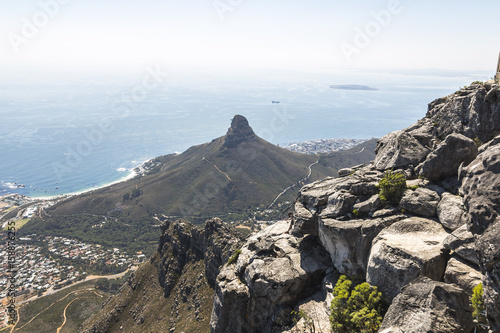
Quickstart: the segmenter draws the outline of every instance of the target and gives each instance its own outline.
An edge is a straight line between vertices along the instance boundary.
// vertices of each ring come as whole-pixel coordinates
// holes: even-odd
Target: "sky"
[[[498,28],[500,8],[500,2],[449,0],[437,1],[423,0],[353,1],[321,0],[117,0],[0,0],[0,69],[25,68],[66,68],[84,70],[102,68],[137,68],[153,63],[170,66],[210,68],[351,69],[389,68],[404,69],[487,70],[495,69],[500,49],[500,32]]]

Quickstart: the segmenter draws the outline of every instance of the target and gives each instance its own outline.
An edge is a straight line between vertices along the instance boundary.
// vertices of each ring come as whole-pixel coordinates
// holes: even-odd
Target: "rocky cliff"
[[[493,81],[482,84],[474,84],[451,95],[432,101],[425,117],[412,126],[385,136],[377,144],[375,160],[370,164],[341,170],[338,178],[327,178],[302,187],[294,207],[294,227],[292,235],[284,234],[286,224],[277,224],[252,236],[246,241],[236,262],[223,268],[217,278],[211,324],[211,332],[283,332],[292,329],[305,331],[306,320],[293,321],[291,310],[305,310],[316,326],[328,332],[328,318],[331,289],[340,274],[358,277],[378,287],[389,307],[382,324],[380,332],[470,332],[474,329],[469,301],[472,288],[482,281],[489,323],[493,333],[500,331],[500,88]],[[379,182],[385,175],[394,172],[405,175],[407,188],[398,202],[380,201]]]
[[[183,332],[206,331],[209,325],[213,299],[213,288],[221,266],[226,262],[235,250],[241,246],[241,236],[219,219],[214,219],[207,221],[204,228],[193,226],[189,222],[181,220],[173,221],[161,217],[161,227],[162,233],[157,251],[149,261],[141,265],[125,285],[123,285],[119,294],[107,300],[98,314],[90,318],[84,325],[82,332]]]

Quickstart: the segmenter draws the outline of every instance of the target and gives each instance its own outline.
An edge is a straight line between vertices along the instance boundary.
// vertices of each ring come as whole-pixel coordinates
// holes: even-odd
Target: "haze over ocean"
[[[245,115],[257,134],[275,144],[323,138],[361,138],[380,137],[392,131],[405,128],[425,116],[428,102],[451,93],[472,81],[489,79],[489,72],[376,70],[341,71],[326,73],[317,73],[274,71],[229,74],[175,71],[150,65],[141,72],[130,74],[101,72],[84,75],[61,74],[48,80],[43,72],[16,80],[16,73],[7,73],[0,81],[0,157],[0,195],[12,192],[33,196],[49,196],[70,193],[100,186],[127,176],[132,168],[151,158],[184,150],[193,145],[204,143],[225,134],[234,114]],[[329,85],[358,84],[379,89],[372,91],[332,90]],[[26,188],[15,188],[14,183],[23,184]]]

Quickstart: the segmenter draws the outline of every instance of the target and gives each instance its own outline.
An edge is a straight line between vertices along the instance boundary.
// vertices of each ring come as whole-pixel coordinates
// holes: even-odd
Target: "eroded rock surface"
[[[458,196],[454,195],[450,193],[443,193],[441,200],[438,205],[436,210],[440,223],[446,228],[451,230],[455,230],[466,222],[463,218],[465,211],[462,198]]]
[[[345,221],[341,221],[333,219],[321,219],[319,223],[319,236],[321,243],[329,253],[333,264],[340,273],[350,276],[359,276],[364,277],[366,273],[366,269],[373,239],[385,228],[398,221],[404,219],[404,215],[399,214],[390,216],[370,219],[357,219]]]
[[[474,266],[471,264],[458,257],[452,257],[449,261],[445,272],[444,281],[448,283],[456,284],[467,292],[472,296],[472,291],[474,287],[481,283],[482,275],[479,270],[479,266]]]
[[[459,133],[452,133],[446,137],[444,141],[438,145],[436,149],[430,153],[420,167],[420,176],[434,180],[455,176],[457,175],[459,166],[463,163],[466,165],[472,161],[476,156],[478,152],[478,149],[473,140]]]
[[[404,286],[420,275],[425,276],[437,281],[442,279],[446,268],[447,252],[444,248],[443,243],[448,234],[440,224],[432,220],[417,217],[413,217],[396,223],[385,229],[374,239],[368,263],[366,278],[367,282],[378,287],[387,301],[392,301]]]
[[[425,188],[418,188],[413,191],[410,190],[405,192],[401,200],[399,205],[401,208],[410,212],[421,216],[430,217],[436,216],[436,209],[440,201],[440,197],[438,193],[432,190]]]
[[[310,235],[297,237],[292,235],[284,234],[288,227],[288,222],[282,221],[251,236],[242,248],[236,264],[225,265],[218,277],[211,323],[211,332],[271,332],[276,324],[273,320],[285,309],[290,313],[297,302],[302,298],[307,298],[310,291],[319,286],[331,264],[328,254],[318,242],[316,237]]]
[[[451,332],[471,332],[473,328],[472,317],[471,311],[469,305],[469,296],[464,290],[455,285],[431,280],[425,276],[417,279],[405,287],[402,291],[394,300],[385,316],[379,331],[381,333],[396,333],[415,332],[413,333],[436,332],[444,333]]]
[[[462,182],[461,190],[464,195],[464,203],[470,217],[469,228],[476,237],[475,247],[483,276],[484,297],[489,321],[492,329],[500,332],[500,205],[500,143],[491,146],[480,154],[470,165],[463,169],[461,174]]]

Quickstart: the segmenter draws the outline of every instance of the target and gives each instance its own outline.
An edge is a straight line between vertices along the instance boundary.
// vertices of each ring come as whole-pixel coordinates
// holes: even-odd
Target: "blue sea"
[[[155,65],[140,70],[117,72],[71,73],[36,70],[21,72],[4,72],[0,80],[0,195],[14,192],[35,197],[44,197],[77,192],[98,187],[123,178],[130,174],[132,169],[147,160],[162,155],[183,151],[191,146],[207,142],[225,134],[235,113],[244,115],[256,133],[268,141],[277,144],[324,138],[363,138],[380,137],[392,131],[404,128],[425,116],[428,103],[437,98],[450,94],[475,80],[486,80],[490,76],[484,72],[373,70],[315,72],[297,71],[212,72],[167,70],[154,77]],[[365,85],[378,90],[337,90],[329,85]]]

